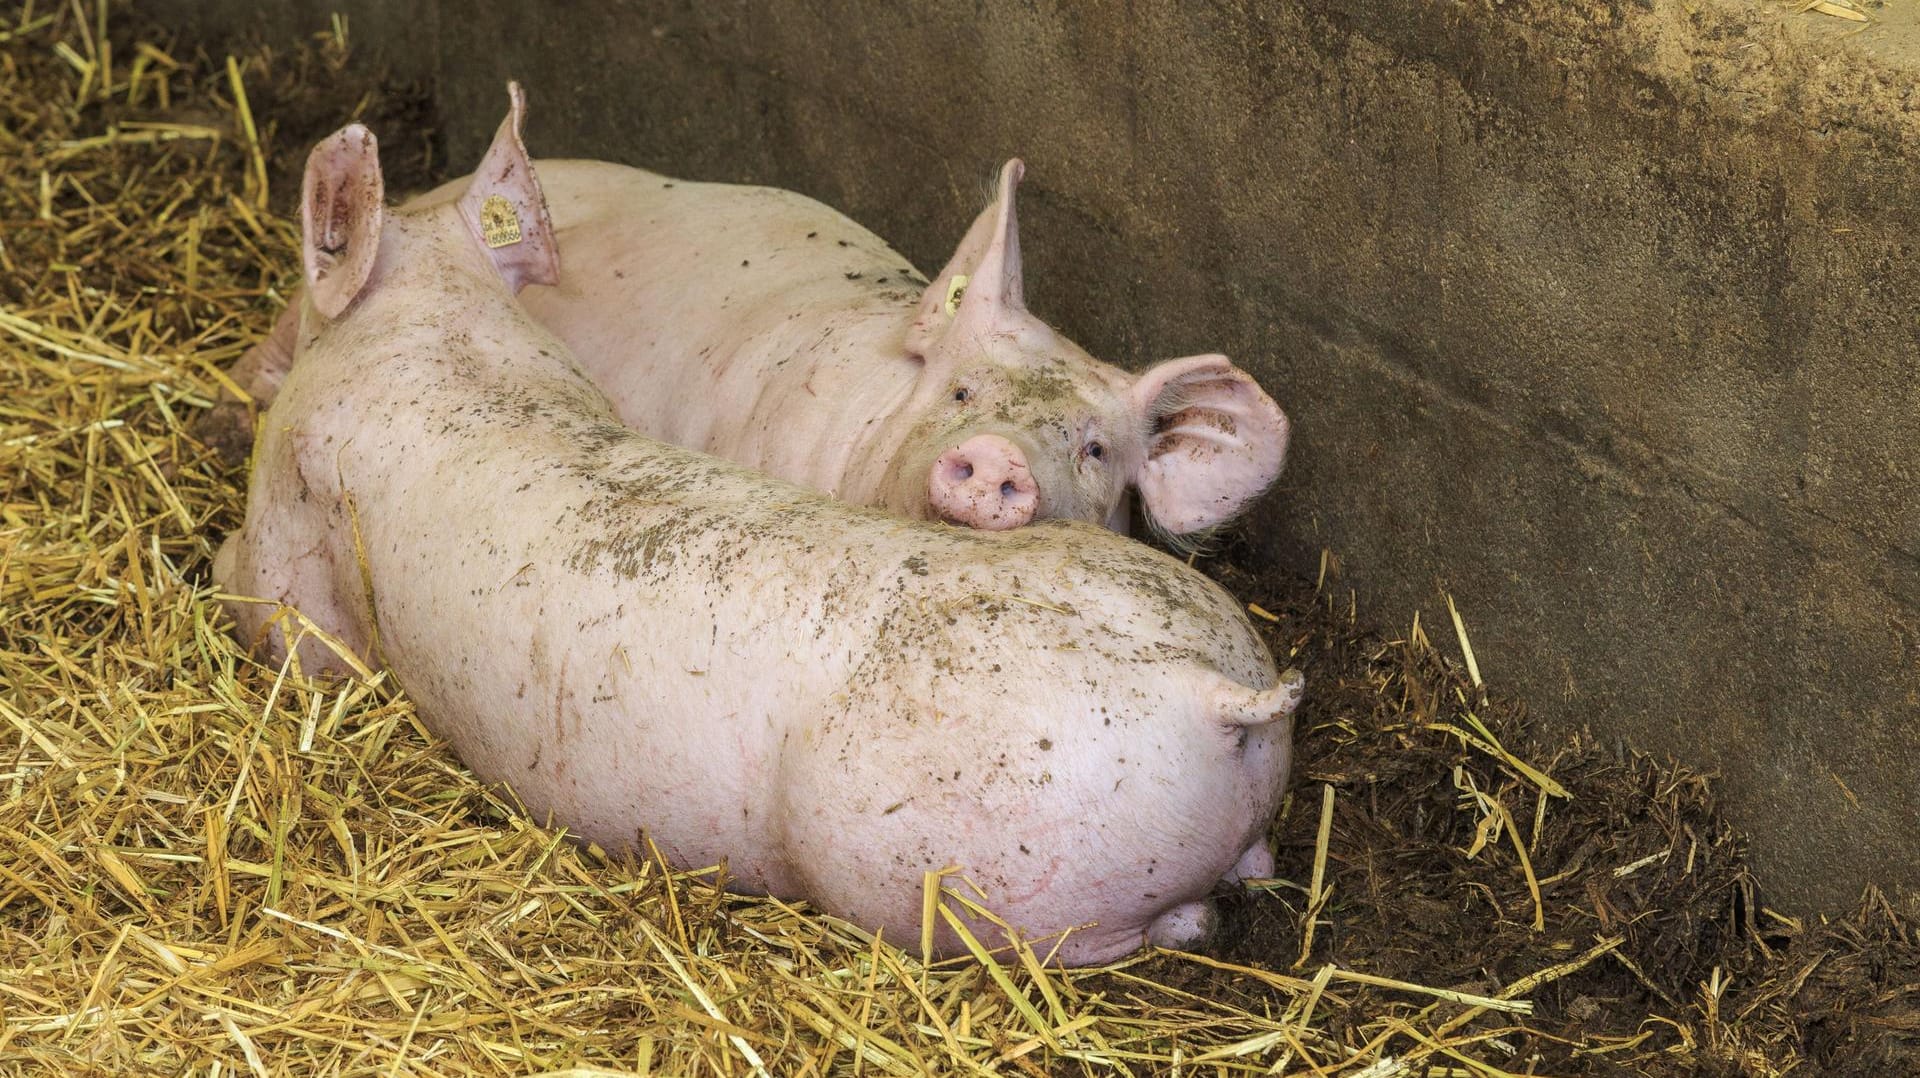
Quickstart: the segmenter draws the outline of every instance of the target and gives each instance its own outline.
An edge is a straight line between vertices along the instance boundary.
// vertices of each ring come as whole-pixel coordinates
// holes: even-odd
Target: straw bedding
[[[1834,922],[1794,921],[1763,905],[1704,778],[1590,743],[1536,737],[1520,707],[1440,657],[1418,625],[1393,639],[1365,629],[1333,572],[1307,582],[1244,572],[1235,549],[1202,564],[1255,605],[1274,650],[1308,670],[1295,789],[1277,826],[1281,879],[1225,901],[1227,927],[1205,955],[1147,955],[1110,969],[1067,973],[1024,962],[921,964],[914,941],[878,941],[800,907],[724,894],[709,879],[579,847],[482,787],[421,730],[409,700],[386,678],[320,684],[252,661],[227,637],[207,572],[213,548],[240,515],[245,476],[194,434],[232,359],[269,327],[294,276],[296,231],[283,211],[310,142],[356,116],[379,130],[394,187],[422,186],[435,172],[422,95],[355,66],[347,27],[232,58],[199,56],[119,7],[69,2],[0,12],[0,964],[0,1072],[24,1074],[1289,1074],[1390,1075],[1920,1073],[1920,940],[1879,895]],[[1470,647],[1460,620],[1439,631]]]

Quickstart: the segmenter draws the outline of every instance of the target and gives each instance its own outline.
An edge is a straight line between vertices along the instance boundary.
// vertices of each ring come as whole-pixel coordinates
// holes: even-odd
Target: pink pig
[[[509,783],[532,812],[613,849],[632,849],[644,831],[677,867],[728,866],[730,887],[805,900],[907,946],[920,937],[926,881],[945,876],[1064,964],[1103,963],[1150,942],[1183,946],[1207,931],[1212,887],[1273,870],[1264,833],[1284,788],[1300,675],[1283,676],[1232,597],[1178,560],[1080,521],[1050,521],[1003,533],[956,529],[854,507],[730,463],[646,438],[621,423],[560,342],[523,312],[513,291],[556,278],[555,246],[537,180],[520,142],[518,86],[511,111],[475,177],[455,201],[387,213],[374,137],[356,124],[323,141],[309,157],[303,195],[305,279],[297,352],[261,429],[243,526],[220,547],[214,574],[226,591],[287,603],[360,661],[390,666],[427,722],[483,780]],[[283,658],[291,645],[310,673],[350,665],[271,603],[231,602],[239,633]],[[1003,930],[954,903],[954,913],[992,947],[1006,942]],[[934,946],[945,955],[962,944],[939,916]]]
[[[681,181],[603,162],[555,160],[540,163],[564,267],[555,286],[531,288],[522,298],[528,310],[567,344],[625,422],[652,437],[715,454],[837,497],[911,517],[999,530],[1050,517],[1082,519],[1126,531],[1130,488],[1139,490],[1150,522],[1165,535],[1184,535],[1226,522],[1271,484],[1285,460],[1289,421],[1252,378],[1218,354],[1169,360],[1137,376],[1093,358],[1030,314],[1025,307],[1014,196],[1024,166],[1016,159],[1002,169],[998,197],[979,216],[947,265],[929,285],[878,237],[825,205],[786,190]],[[265,400],[292,357],[295,312],[290,310],[269,341],[243,360],[235,375],[255,396]],[[460,179],[409,203],[419,207],[451,200],[468,184]]]

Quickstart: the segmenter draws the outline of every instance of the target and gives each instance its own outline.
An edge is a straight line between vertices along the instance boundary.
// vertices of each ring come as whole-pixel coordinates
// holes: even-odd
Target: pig
[[[711,453],[858,504],[983,529],[1006,529],[1044,518],[1080,518],[1126,532],[1134,489],[1156,533],[1187,538],[1227,522],[1273,482],[1283,466],[1289,419],[1252,378],[1218,354],[1168,360],[1137,376],[1097,360],[1027,311],[1014,198],[1025,167],[1017,158],[1003,166],[996,195],[930,285],[876,235],[823,204],[782,189],[687,182],[603,161],[541,161],[564,268],[553,287],[532,287],[522,299],[529,311],[564,341],[628,424],[653,437]],[[234,376],[255,396],[266,400],[291,361],[297,311],[290,309],[270,338],[240,362]],[[462,179],[415,199],[416,207],[451,201],[467,186]]]
[[[352,124],[312,150],[302,186],[304,294],[293,362],[261,426],[243,525],[220,546],[214,568],[240,637],[315,674],[385,663],[424,720],[484,782],[508,784],[531,812],[616,852],[652,842],[678,868],[724,865],[727,887],[809,903],[902,945],[919,940],[928,874],[979,900],[992,919],[951,900],[955,917],[990,948],[1023,937],[1060,964],[1104,964],[1149,943],[1186,947],[1209,931],[1212,888],[1273,871],[1265,833],[1285,786],[1301,675],[1282,675],[1236,601],[1181,561],[1086,522],[1053,519],[1008,532],[962,529],[859,507],[632,431],[558,340],[515,301],[515,291],[557,279],[556,241],[521,134],[523,95],[510,84],[511,108],[481,166],[457,200],[388,212],[374,135]],[[956,954],[966,941],[938,916],[932,949]]]

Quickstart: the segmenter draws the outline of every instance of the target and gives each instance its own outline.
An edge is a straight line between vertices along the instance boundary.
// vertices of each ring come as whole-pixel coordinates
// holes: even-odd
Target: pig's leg
[[[237,625],[236,638],[259,651],[260,657],[275,666],[285,660],[289,643],[297,641],[302,670],[308,675],[347,674],[352,665],[324,641],[302,630],[307,622],[327,633],[363,662],[368,661],[369,641],[361,628],[363,603],[349,593],[337,559],[324,536],[306,549],[264,550],[250,532],[243,530],[230,536],[218,550],[213,569],[222,589],[240,595],[264,597],[298,609],[305,621],[286,612],[271,629],[267,623],[279,612],[275,603],[228,601],[225,608]]]
[[[201,441],[217,451],[230,466],[244,462],[253,442],[255,416],[270,403],[293,363],[300,318],[298,303],[289,306],[276,322],[269,336],[247,351],[230,369],[229,376],[252,400],[241,400],[223,387],[216,405],[196,424],[195,432]]]
[[[298,431],[270,431],[262,441],[250,485],[248,521],[225,540],[213,559],[213,576],[223,592],[272,601],[226,603],[242,643],[261,646],[268,661],[280,663],[295,640],[305,673],[344,673],[352,667],[329,644],[303,631],[303,620],[287,616],[270,629],[266,628],[279,603],[296,608],[312,626],[332,637],[364,662],[370,660],[373,629],[372,593],[357,553],[355,523],[344,507],[345,497],[333,479],[337,474],[334,453],[324,440]]]
[[[1148,942],[1154,946],[1175,949],[1186,949],[1200,942],[1212,933],[1216,926],[1217,916],[1213,903],[1209,900],[1202,899],[1180,905],[1159,915],[1149,926],[1147,934]]]
[[[238,359],[229,375],[261,407],[268,405],[293,364],[300,320],[300,306],[296,301],[284,310],[267,337]]]

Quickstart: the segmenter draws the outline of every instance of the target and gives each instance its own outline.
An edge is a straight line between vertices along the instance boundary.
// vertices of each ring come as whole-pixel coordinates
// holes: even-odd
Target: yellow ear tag
[[[489,248],[498,248],[519,243],[523,238],[521,224],[516,210],[510,201],[497,193],[486,198],[481,207],[481,228],[484,241]]]
[[[954,314],[964,296],[966,288],[970,281],[970,275],[957,275],[951,279],[947,289],[944,304],[945,313],[950,316]]]

